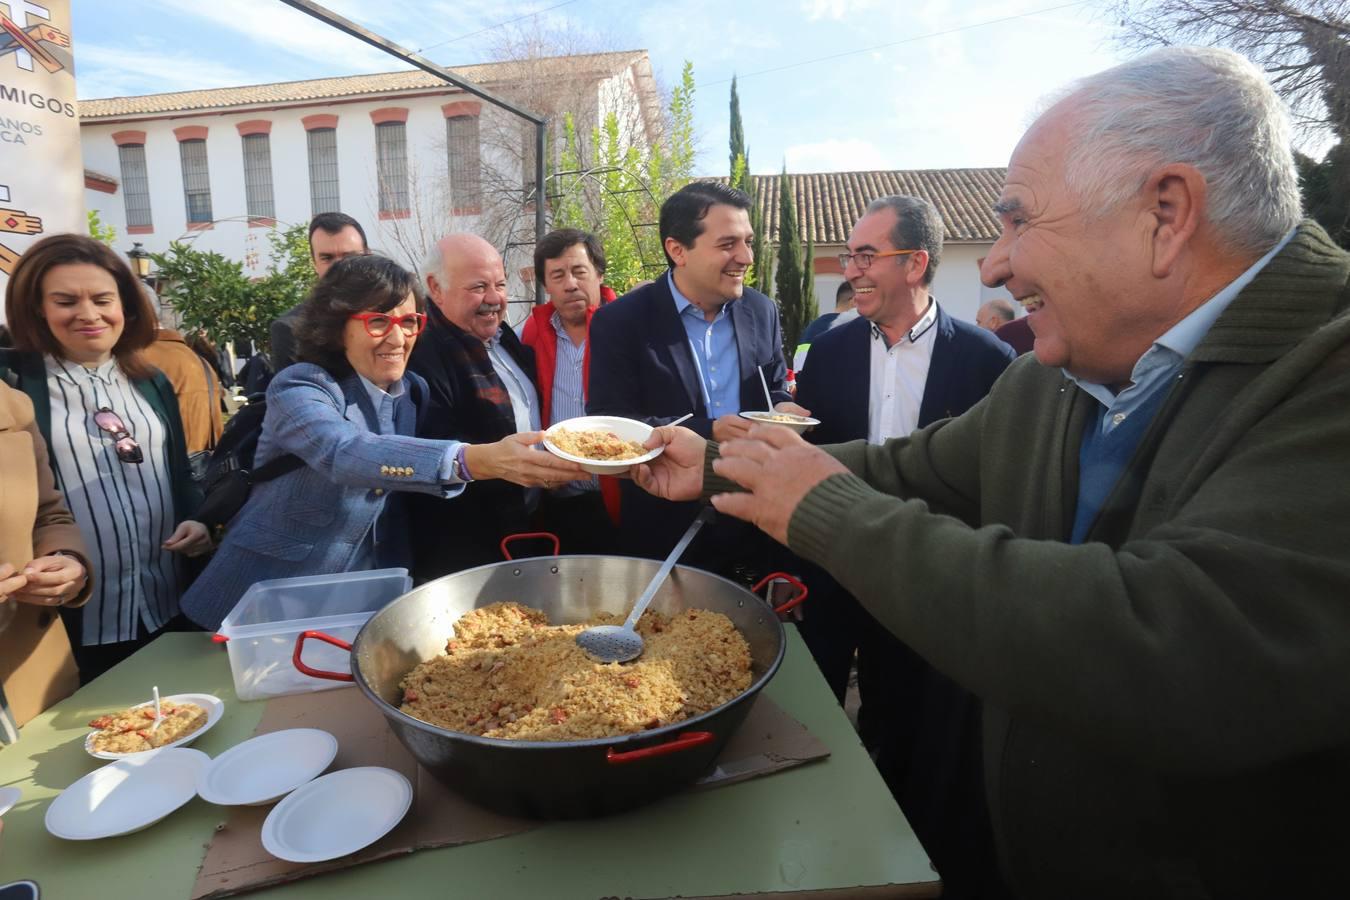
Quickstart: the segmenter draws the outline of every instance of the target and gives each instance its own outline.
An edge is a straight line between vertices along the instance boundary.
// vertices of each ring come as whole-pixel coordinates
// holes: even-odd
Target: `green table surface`
[[[633,812],[604,819],[548,823],[530,832],[481,843],[418,852],[393,860],[358,866],[248,895],[297,899],[322,897],[589,898],[713,897],[766,894],[839,897],[936,896],[939,884],[926,855],[876,771],[793,627],[789,627],[789,645],[783,666],[765,691],[831,748],[830,758],[735,785],[670,798]],[[24,727],[19,743],[0,751],[0,784],[20,787],[23,799],[4,819],[0,840],[0,884],[28,877],[39,884],[44,900],[188,897],[213,830],[225,819],[226,810],[196,798],[161,822],[135,834],[95,841],[64,841],[48,834],[42,820],[51,801],[62,789],[104,763],[85,754],[82,743],[92,716],[142,700],[151,684],[172,685],[172,692],[210,692],[226,701],[225,717],[192,746],[214,756],[252,735],[266,704],[236,700],[226,654],[203,634],[167,634]]]

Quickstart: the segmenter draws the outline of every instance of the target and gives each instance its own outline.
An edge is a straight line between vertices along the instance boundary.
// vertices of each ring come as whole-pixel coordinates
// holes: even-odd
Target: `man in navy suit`
[[[775,408],[802,413],[787,391],[779,315],[775,301],[743,284],[753,258],[748,195],[718,183],[696,181],[670,196],[662,205],[658,224],[669,271],[595,312],[591,327],[591,358],[587,412],[592,415],[617,415],[663,425],[688,412],[694,415],[685,425],[702,435],[720,441],[744,435],[753,423],[738,416],[741,411]],[[622,484],[621,522],[631,553],[658,558],[665,557],[697,512],[697,503],[674,504],[654,498],[626,481]],[[704,531],[684,560],[729,575],[735,567],[756,566],[751,547],[768,548],[752,529],[728,520]]]
[[[943,418],[960,415],[983,398],[1016,354],[990,332],[947,315],[929,291],[942,252],[943,224],[937,210],[924,199],[890,195],[872,202],[854,227],[841,261],[861,317],[815,338],[798,379],[798,399],[822,423],[806,437],[820,445],[862,439],[877,445]],[[810,566],[803,574],[813,593],[800,630],[823,673],[842,703],[855,650],[858,662],[860,700],[859,723],[864,741],[877,755],[878,766],[946,881],[979,874],[962,865],[989,852],[983,814],[976,725],[978,709],[972,697],[933,669],[869,615],[854,598],[822,571]],[[896,583],[904,584],[905,570],[897,566]]]

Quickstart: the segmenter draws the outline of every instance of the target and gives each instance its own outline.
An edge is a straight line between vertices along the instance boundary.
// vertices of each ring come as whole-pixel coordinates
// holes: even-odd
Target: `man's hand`
[[[465,452],[465,461],[473,480],[500,479],[527,487],[560,485],[569,481],[590,477],[579,464],[556,457],[546,451],[534,449],[533,445],[543,441],[542,432],[529,432],[511,435],[495,443],[468,446]]]
[[[27,582],[27,577],[21,573],[10,563],[0,563],[0,602],[6,601],[13,595],[22,590]]]
[[[791,429],[768,425],[753,427],[748,438],[720,446],[720,458],[712,463],[716,473],[742,485],[747,492],[714,495],[711,502],[719,511],[750,522],[786,546],[788,526],[797,507],[810,490],[831,475],[849,471],[845,466],[821,450],[807,443]]]
[[[712,422],[712,438],[721,444],[734,439],[746,437],[754,424],[752,420],[744,418],[738,415],[723,415]]]
[[[27,579],[26,585],[20,590],[13,592],[12,597],[15,601],[36,605],[59,606],[77,596],[87,577],[85,567],[77,558],[61,555],[51,555],[35,559],[26,566],[22,573]]]
[[[783,401],[774,406],[774,412],[783,413],[805,417],[812,417],[809,410],[791,401]]]
[[[184,520],[162,544],[163,549],[184,554],[189,557],[199,556],[209,551],[212,545],[209,529],[203,523],[192,520]]]
[[[653,461],[635,466],[631,473],[633,480],[642,488],[655,496],[670,500],[695,500],[702,493],[704,461],[707,441],[696,433],[681,426],[662,426],[654,429],[645,446],[651,450],[664,445],[665,451]]]

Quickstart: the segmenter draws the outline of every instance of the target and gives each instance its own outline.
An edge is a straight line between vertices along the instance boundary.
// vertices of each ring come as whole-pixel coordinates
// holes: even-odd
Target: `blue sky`
[[[694,64],[700,175],[726,173],[729,79],[737,74],[753,170],[774,173],[785,163],[795,172],[1003,165],[1045,94],[1122,59],[1101,0],[780,0],[684,0],[677,4],[621,0],[544,0],[475,4],[437,0],[329,0],[328,7],[439,63],[454,65],[485,61],[498,23],[537,13],[546,28],[585,34],[607,49],[646,49],[664,82],[674,82],[686,58]],[[79,97],[84,99],[395,70],[397,61],[274,0],[72,0]]]

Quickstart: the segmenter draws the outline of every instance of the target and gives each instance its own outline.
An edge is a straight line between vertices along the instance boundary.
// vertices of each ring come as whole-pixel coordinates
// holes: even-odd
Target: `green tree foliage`
[[[268,237],[271,246],[269,272],[260,279],[251,280],[244,274],[242,264],[213,251],[199,251],[184,243],[173,242],[166,253],[152,255],[160,282],[160,298],[178,312],[186,331],[202,331],[216,344],[246,340],[263,349],[267,348],[270,322],[303,300],[312,286],[315,276],[308,250],[306,226],[302,224],[283,230],[273,230]]]
[[[91,237],[111,247],[113,246],[117,236],[116,228],[102,223],[98,210],[90,208],[87,212],[88,231]]]
[[[730,92],[729,185],[745,192],[750,198],[750,222],[754,235],[752,250],[755,261],[746,277],[746,284],[766,294],[771,294],[771,260],[766,255],[765,223],[756,184],[751,174],[736,79],[733,75]]]
[[[1350,151],[1344,142],[1334,147],[1320,163],[1300,153],[1295,153],[1305,214],[1313,218],[1326,229],[1329,235],[1343,247],[1350,249]]]
[[[802,269],[801,307],[802,311],[801,327],[803,331],[813,321],[820,315],[818,300],[815,288],[814,265],[815,261],[814,248],[814,235],[809,234]]]
[[[667,267],[657,228],[661,201],[691,180],[695,156],[693,114],[695,87],[692,64],[685,62],[679,85],[672,91],[663,140],[649,147],[626,135],[614,113],[608,114],[586,143],[581,140],[571,116],[564,118],[563,139],[552,197],[553,227],[573,227],[592,232],[602,241],[607,259],[606,283],[621,294],[640,281],[656,278]]]
[[[777,298],[780,310],[785,358],[792,359],[801,333],[810,320],[804,319],[802,251],[797,222],[794,196],[785,166],[780,177],[779,247],[776,274]]]

